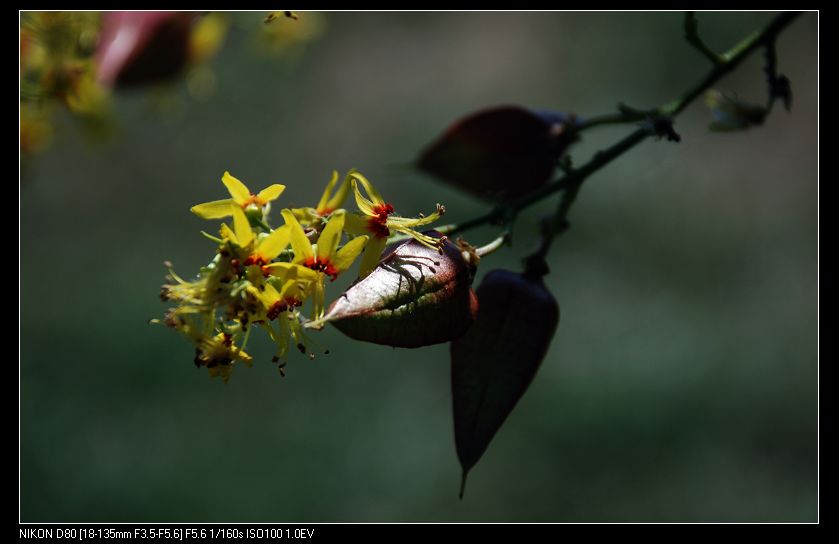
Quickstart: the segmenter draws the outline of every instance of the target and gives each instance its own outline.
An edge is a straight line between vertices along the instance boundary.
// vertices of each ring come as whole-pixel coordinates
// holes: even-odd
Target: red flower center
[[[331,277],[331,281],[335,280],[340,273],[328,259],[322,260],[317,257],[310,257],[305,261],[304,266],[315,271],[322,272]]]
[[[291,308],[297,307],[302,305],[302,302],[293,297],[287,297],[286,299],[275,302],[267,312],[266,315],[269,320],[274,320],[283,312]]]
[[[259,197],[257,194],[251,193],[250,192],[250,196],[241,204],[242,209],[247,209],[252,203],[260,207],[265,206],[268,202]]]
[[[250,265],[258,266],[262,269],[263,275],[266,277],[270,276],[270,270],[266,267],[270,262],[270,260],[266,259],[260,255],[256,254],[252,254],[245,259],[243,263],[244,266],[252,266]]]
[[[265,266],[270,262],[260,255],[256,254],[252,254],[246,258],[243,264],[246,266],[254,265],[259,266]]]
[[[378,238],[389,238],[390,232],[387,226],[387,219],[390,214],[394,213],[394,209],[392,205],[388,203],[384,203],[373,206],[373,215],[367,217],[367,228],[372,234]]]

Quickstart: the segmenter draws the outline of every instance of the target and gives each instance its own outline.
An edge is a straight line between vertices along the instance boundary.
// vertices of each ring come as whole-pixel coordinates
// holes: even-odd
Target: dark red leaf
[[[96,54],[99,81],[107,86],[126,87],[155,83],[172,79],[181,73],[189,58],[189,41],[190,27],[197,14],[180,12],[106,12],[103,17],[102,31]]]
[[[545,183],[551,178],[559,158],[575,137],[569,126],[574,119],[563,114],[546,112],[537,113],[518,106],[502,106],[480,111],[459,120],[447,129],[419,158],[418,167],[476,196],[491,200],[517,197],[529,193]]]
[[[461,499],[467,474],[483,454],[494,436],[532,381],[546,353],[559,322],[559,308],[554,296],[547,290],[539,273],[521,274],[503,270],[493,270],[487,274],[478,289],[479,311],[475,322],[465,335],[451,344],[453,414],[457,454],[463,470]]]

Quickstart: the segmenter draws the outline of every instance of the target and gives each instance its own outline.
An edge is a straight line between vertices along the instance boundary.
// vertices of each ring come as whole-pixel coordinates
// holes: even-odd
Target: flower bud
[[[323,320],[331,323],[347,336],[358,340],[397,347],[413,348],[445,342],[459,337],[471,326],[477,311],[477,300],[470,286],[472,270],[457,246],[435,231],[425,233],[441,241],[439,251],[414,240],[407,241],[386,250],[381,261],[374,271],[353,285],[331,304]]]
[[[541,277],[548,270],[540,258],[541,267],[531,261],[525,274],[502,270],[493,270],[486,275],[476,292],[480,306],[475,322],[465,335],[451,344],[451,368],[453,407],[456,449],[463,471],[461,498],[467,474],[483,454],[495,434],[530,384],[548,349],[559,322],[559,308],[555,299],[545,286]]]

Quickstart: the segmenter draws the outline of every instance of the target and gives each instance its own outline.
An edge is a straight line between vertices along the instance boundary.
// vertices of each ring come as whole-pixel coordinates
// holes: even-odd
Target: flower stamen
[[[387,239],[390,235],[390,230],[387,225],[388,216],[394,213],[394,209],[392,205],[388,203],[383,203],[373,206],[373,214],[367,217],[367,229],[376,237],[382,239]]]
[[[335,281],[340,272],[328,259],[322,259],[316,256],[308,257],[303,264],[306,268],[323,273],[330,276],[330,281]]]

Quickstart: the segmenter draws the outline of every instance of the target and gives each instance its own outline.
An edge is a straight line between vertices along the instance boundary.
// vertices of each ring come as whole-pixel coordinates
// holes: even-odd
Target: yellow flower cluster
[[[20,43],[20,107],[21,111],[20,130],[21,151],[25,154],[30,154],[38,151],[48,143],[52,130],[51,117],[55,106],[62,106],[78,117],[92,134],[102,134],[107,128],[106,121],[109,105],[107,92],[95,81],[96,72],[92,57],[99,31],[100,14],[92,12],[30,12],[21,12]]]
[[[256,193],[226,171],[222,179],[231,197],[194,206],[190,211],[205,219],[232,218],[232,226],[222,223],[217,236],[201,233],[218,245],[215,257],[192,281],[183,280],[169,267],[168,282],[162,287],[161,299],[175,303],[162,322],[187,336],[196,346],[195,365],[208,368],[211,376],[221,376],[226,382],[236,360],[251,363],[252,357],[244,351],[253,325],[264,329],[277,346],[274,362],[280,362],[281,374],[291,346],[314,358],[312,343],[304,331],[307,324],[324,316],[326,279],[334,280],[348,269],[363,252],[359,276],[364,277],[376,267],[388,239],[397,234],[408,235],[431,247],[438,248],[442,241],[413,230],[438,219],[445,212],[441,205],[430,215],[414,219],[395,216],[393,206],[385,201],[366,178],[352,170],[339,185],[339,175],[335,171],[316,207],[280,210],[284,225],[273,228],[268,224],[271,205],[284,193],[285,185],[274,184]],[[352,188],[360,213],[347,211],[342,206]],[[303,314],[306,302],[310,307],[309,315]]]

